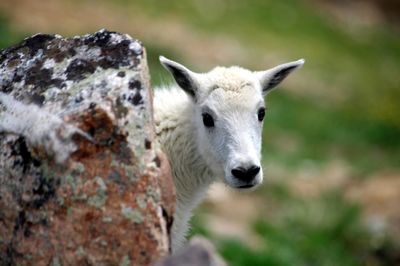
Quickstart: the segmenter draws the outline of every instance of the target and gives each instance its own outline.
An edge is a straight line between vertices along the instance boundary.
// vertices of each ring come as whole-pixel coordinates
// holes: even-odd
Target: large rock
[[[103,30],[94,34],[71,38],[39,34],[25,40],[17,46],[1,51],[0,56],[0,144],[0,265],[149,265],[169,252],[168,230],[171,224],[174,205],[174,191],[168,164],[154,140],[152,117],[152,100],[145,51],[140,42],[126,35]]]

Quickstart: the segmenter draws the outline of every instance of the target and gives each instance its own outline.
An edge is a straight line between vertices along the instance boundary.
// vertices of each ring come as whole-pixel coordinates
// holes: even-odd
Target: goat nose
[[[254,165],[249,168],[246,169],[241,167],[236,168],[231,171],[232,175],[238,179],[242,181],[247,182],[252,181],[255,176],[259,173],[260,169],[260,167]]]

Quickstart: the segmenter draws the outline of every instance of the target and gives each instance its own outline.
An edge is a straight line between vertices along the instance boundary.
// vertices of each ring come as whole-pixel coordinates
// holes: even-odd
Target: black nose
[[[254,165],[249,168],[244,168],[240,167],[236,168],[231,171],[232,175],[238,179],[244,182],[248,182],[253,180],[255,176],[259,173],[260,169],[260,167]]]

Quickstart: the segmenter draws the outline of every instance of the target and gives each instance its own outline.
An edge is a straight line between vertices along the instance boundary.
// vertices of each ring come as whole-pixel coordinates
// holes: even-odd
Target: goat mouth
[[[247,185],[242,185],[235,187],[239,189],[244,189],[251,188],[255,186],[254,184],[245,184]]]

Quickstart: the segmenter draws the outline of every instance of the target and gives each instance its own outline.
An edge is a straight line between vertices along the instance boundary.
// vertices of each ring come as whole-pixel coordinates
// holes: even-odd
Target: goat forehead
[[[216,111],[229,113],[232,112],[253,112],[257,107],[263,103],[263,99],[261,93],[253,87],[247,86],[249,87],[243,87],[239,90],[235,91],[227,90],[220,88],[213,90],[208,97],[206,103],[208,106]]]
[[[209,82],[212,86],[211,90],[218,88],[223,89],[227,91],[241,92],[241,89],[245,86],[255,86],[254,74],[250,71],[239,67],[231,67],[227,68],[223,67],[217,67],[208,73]]]

